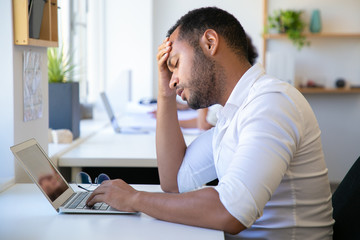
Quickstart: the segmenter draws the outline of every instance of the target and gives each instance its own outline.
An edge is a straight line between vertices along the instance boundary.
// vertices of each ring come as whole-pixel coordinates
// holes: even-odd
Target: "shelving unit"
[[[360,88],[298,88],[298,90],[304,94],[353,94],[360,93]]]
[[[13,0],[13,16],[14,26],[13,24],[14,32],[14,45],[26,45],[46,47],[58,47],[58,38],[57,5],[57,0],[50,0],[46,1],[44,8],[42,21],[39,39],[29,38],[29,25],[28,4],[28,0]]]
[[[360,38],[360,33],[304,33],[304,36],[311,39],[312,38]],[[270,39],[283,39],[287,38],[287,35],[285,34],[264,34],[263,36],[265,40]]]
[[[360,33],[354,32],[356,33],[342,33],[338,32],[330,33],[323,32],[319,33],[313,33],[305,32],[304,35],[309,39],[360,39]],[[356,88],[298,88],[302,93],[311,94],[335,94],[339,93],[341,94],[356,93],[360,93],[360,89]],[[266,66],[266,57],[267,47],[268,41],[273,40],[277,40],[287,39],[287,34],[263,34],[263,66]],[[269,0],[263,0],[263,7],[264,5],[263,14],[263,26],[267,26],[268,12],[268,4]]]

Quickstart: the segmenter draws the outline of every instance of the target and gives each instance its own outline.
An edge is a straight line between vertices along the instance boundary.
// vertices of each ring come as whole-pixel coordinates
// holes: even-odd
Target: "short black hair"
[[[179,26],[179,40],[187,40],[191,47],[197,48],[199,45],[199,41],[204,32],[208,29],[212,29],[214,30],[225,39],[229,47],[233,49],[240,59],[244,58],[248,59],[248,50],[246,34],[240,22],[231,14],[223,10],[216,7],[205,7],[190,11],[179,19],[173,27],[169,29],[167,36],[170,36]]]
[[[254,65],[256,60],[258,56],[258,53],[256,48],[253,44],[251,39],[249,35],[246,35],[247,39],[247,44],[248,50],[247,55],[248,53],[248,60],[252,66],[253,65]]]

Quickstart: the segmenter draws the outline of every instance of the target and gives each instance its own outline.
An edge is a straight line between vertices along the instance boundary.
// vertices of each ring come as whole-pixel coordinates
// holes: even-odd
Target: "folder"
[[[43,11],[45,3],[46,0],[29,0],[29,11],[28,9],[29,15],[29,37],[32,38],[39,39],[41,26],[43,15]]]

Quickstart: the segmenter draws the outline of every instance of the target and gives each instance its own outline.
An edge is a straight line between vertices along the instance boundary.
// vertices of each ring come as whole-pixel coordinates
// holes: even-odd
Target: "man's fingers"
[[[98,194],[94,196],[90,199],[90,197],[87,201],[86,205],[88,206],[92,206],[97,203],[100,202],[104,202],[104,198],[103,200],[104,194]]]
[[[161,60],[168,55],[171,49],[171,46],[168,46],[159,50],[157,56],[157,60],[162,62]]]
[[[165,56],[168,55],[168,54],[171,50],[171,42],[167,40],[169,39],[167,37],[164,41],[158,48],[157,60],[159,61],[160,60]]]
[[[99,202],[95,200],[97,199],[96,197],[104,194],[106,189],[106,186],[104,181],[103,184],[96,188],[92,193],[87,200],[86,204],[90,206],[91,206],[97,202]]]
[[[165,47],[163,46],[169,45],[170,41],[169,43],[169,38],[168,37],[164,39],[163,43],[159,45],[158,50],[162,49],[163,48]]]

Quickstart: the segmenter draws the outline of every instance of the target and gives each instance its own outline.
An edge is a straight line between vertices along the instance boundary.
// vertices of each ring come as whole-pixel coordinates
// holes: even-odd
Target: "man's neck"
[[[226,66],[226,89],[225,94],[224,94],[220,104],[224,106],[231,94],[236,85],[243,75],[251,68],[251,64],[246,61],[241,62],[238,60],[234,62],[237,64],[234,64],[228,63],[228,66]]]

